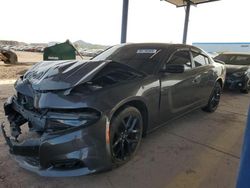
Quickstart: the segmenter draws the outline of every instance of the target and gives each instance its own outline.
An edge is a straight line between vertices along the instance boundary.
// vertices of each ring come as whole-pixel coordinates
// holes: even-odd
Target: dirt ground
[[[18,57],[18,63],[16,64],[4,64],[1,60],[0,63],[0,84],[3,83],[11,83],[17,78],[21,75],[25,73],[32,65],[43,60],[43,55],[42,53],[17,51],[16,53]],[[88,59],[90,57],[83,57],[84,59]],[[78,55],[77,58],[77,59],[81,59]]]
[[[245,95],[238,92],[225,91],[221,100],[220,106],[215,113],[207,113],[200,110],[197,110],[163,127],[148,135],[143,139],[142,144],[136,156],[129,162],[125,165],[112,171],[86,176],[70,178],[51,178],[41,177],[37,175],[20,168],[16,162],[9,156],[8,149],[0,132],[0,188],[11,187],[32,187],[36,188],[49,187],[70,187],[75,188],[79,187],[104,188],[126,188],[130,187],[143,188],[234,188],[237,176],[244,131],[246,123],[247,111],[250,101],[250,94]],[[2,107],[5,100],[14,92],[12,84],[0,84],[0,121],[5,120]]]
[[[0,61],[0,80],[11,80],[15,79],[27,71],[29,67],[31,67],[33,64],[42,60],[42,53],[26,52],[16,52],[16,53],[18,57],[18,63],[13,65],[9,64],[4,64],[4,63]]]

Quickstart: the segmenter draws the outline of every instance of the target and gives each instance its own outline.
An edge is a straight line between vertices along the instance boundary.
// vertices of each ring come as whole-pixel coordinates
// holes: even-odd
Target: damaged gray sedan
[[[225,77],[225,66],[215,62],[204,52],[196,47],[185,45],[144,43],[146,44],[125,44],[112,47],[91,60],[85,61],[70,60],[66,61],[45,61],[38,63],[17,80],[15,84],[16,94],[8,99],[4,106],[5,113],[8,118],[11,133],[6,132],[4,124],[2,124],[2,131],[11,153],[22,167],[44,176],[77,176],[107,170],[125,163],[131,159],[138,149],[143,135],[197,108],[201,108],[209,112],[215,111],[218,106]],[[29,127],[29,132],[33,132],[36,136],[19,141],[22,130],[25,126]]]

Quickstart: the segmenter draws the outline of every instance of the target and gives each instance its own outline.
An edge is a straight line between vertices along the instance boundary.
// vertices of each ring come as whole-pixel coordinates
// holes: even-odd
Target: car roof
[[[189,48],[200,49],[194,46],[184,44],[180,44],[166,43],[126,43],[124,44],[120,44],[120,46],[130,46],[143,47],[141,48],[145,47],[158,48],[173,49],[171,50],[182,48]]]

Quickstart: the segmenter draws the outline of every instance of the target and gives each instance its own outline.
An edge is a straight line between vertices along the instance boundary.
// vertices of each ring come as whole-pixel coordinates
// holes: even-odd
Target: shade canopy
[[[188,1],[191,5],[195,5],[203,3],[207,3],[217,1],[219,0],[164,0],[166,1],[177,6],[178,7],[186,6],[188,3]]]

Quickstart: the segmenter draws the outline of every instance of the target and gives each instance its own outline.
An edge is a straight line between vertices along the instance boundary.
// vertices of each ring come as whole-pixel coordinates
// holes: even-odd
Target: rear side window
[[[246,56],[242,55],[237,55],[239,56],[236,56],[234,61],[236,65],[250,65],[250,56],[248,55],[249,56],[245,55]]]
[[[227,62],[229,62],[233,60],[234,59],[234,55],[230,55],[229,53],[229,55],[225,54],[221,54],[215,57],[215,59],[217,59],[226,63]]]
[[[192,53],[193,58],[195,66],[195,67],[199,67],[202,66],[207,65],[207,61],[208,61],[207,57],[206,57],[203,55],[199,53],[193,52]]]
[[[226,63],[226,64],[237,65],[250,65],[250,55],[238,54],[221,54],[214,58],[220,60]]]
[[[184,65],[186,71],[187,70],[192,68],[192,66],[191,59],[189,51],[188,51],[182,50],[184,51],[179,51],[175,52],[168,63],[168,64],[183,65]]]

